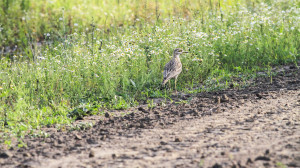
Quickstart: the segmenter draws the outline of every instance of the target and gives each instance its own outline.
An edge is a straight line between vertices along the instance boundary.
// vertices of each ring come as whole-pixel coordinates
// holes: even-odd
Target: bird
[[[173,58],[165,65],[163,73],[163,79],[162,86],[164,87],[167,82],[169,81],[169,86],[170,84],[170,79],[175,78],[175,91],[177,94],[176,84],[177,78],[179,74],[180,74],[182,70],[182,65],[179,56],[183,53],[189,53],[185,51],[184,51],[180,48],[175,48],[173,54]]]

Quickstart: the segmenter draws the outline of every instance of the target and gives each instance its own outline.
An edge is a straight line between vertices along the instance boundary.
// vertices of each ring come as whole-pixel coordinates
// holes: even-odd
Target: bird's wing
[[[163,74],[164,80],[168,78],[170,76],[171,72],[175,71],[174,70],[175,65],[175,61],[173,59],[165,65]]]

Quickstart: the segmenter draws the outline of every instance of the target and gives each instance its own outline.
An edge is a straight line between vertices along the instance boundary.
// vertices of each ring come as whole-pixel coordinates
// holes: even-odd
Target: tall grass
[[[104,0],[102,4],[97,1],[89,1],[95,6],[87,9],[83,3],[77,11],[79,1],[74,1],[75,7],[69,0],[63,5],[57,1],[43,5],[34,1],[28,1],[30,8],[37,10],[32,13],[37,14],[42,11],[51,12],[42,18],[47,22],[36,19],[36,28],[41,28],[43,24],[51,30],[43,35],[44,40],[40,43],[36,43],[37,33],[42,31],[31,27],[33,23],[27,18],[36,16],[24,13],[25,19],[15,23],[26,25],[30,31],[23,34],[26,41],[22,52],[9,58],[2,55],[0,62],[0,122],[2,129],[6,125],[10,131],[21,136],[25,130],[37,129],[46,125],[70,123],[67,113],[73,109],[83,105],[98,108],[107,108],[120,109],[135,105],[146,97],[160,97],[170,93],[159,90],[162,77],[162,73],[165,63],[170,60],[173,49],[180,47],[190,52],[181,56],[183,71],[178,80],[178,88],[181,90],[195,86],[202,82],[209,83],[211,78],[230,77],[230,73],[249,71],[255,71],[262,67],[294,62],[300,57],[299,17],[300,9],[297,0],[256,2],[248,1],[209,1],[205,3],[200,1],[177,1],[170,3],[173,8],[168,8],[167,2],[161,1],[155,6],[155,1],[140,3],[136,1],[128,1],[107,5]],[[105,11],[112,9],[116,13],[115,17],[106,18]],[[13,38],[17,37],[2,30],[1,33]],[[117,19],[121,20],[122,26],[115,24]],[[136,12],[139,17],[128,19]],[[150,10],[149,4],[154,4],[153,10]],[[64,6],[64,10],[52,11]],[[68,26],[71,17],[73,26]],[[12,8],[8,8],[7,15]],[[120,8],[127,9],[120,12]],[[79,14],[84,11],[88,14]],[[103,10],[99,14],[95,12]]]
[[[210,5],[218,3],[218,0],[190,0],[192,1],[184,0],[105,0],[49,0],[45,1],[33,0],[0,0],[0,25],[1,29],[0,38],[0,46],[5,47],[9,46],[13,50],[23,51],[32,40],[39,41],[43,41],[47,37],[47,33],[51,33],[53,38],[57,39],[61,38],[66,34],[70,34],[79,31],[86,31],[86,26],[87,28],[93,21],[101,31],[106,32],[113,28],[121,27],[125,27],[129,25],[136,25],[138,21],[152,22],[152,23],[162,18],[174,16],[179,17],[184,17],[189,19],[193,19],[193,13],[201,8],[206,8],[210,1]],[[232,2],[232,0],[227,2]]]

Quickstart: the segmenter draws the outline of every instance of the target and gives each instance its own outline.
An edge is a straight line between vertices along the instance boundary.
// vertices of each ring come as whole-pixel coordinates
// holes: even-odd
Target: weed
[[[156,106],[153,102],[153,99],[149,100],[151,99],[147,100],[148,108],[151,109],[155,107]]]
[[[86,130],[92,128],[93,124],[94,123],[80,123],[80,124],[73,126],[70,127],[69,131],[78,130]]]
[[[281,168],[285,168],[288,167],[284,164],[280,162],[277,162],[276,165],[276,167]]]

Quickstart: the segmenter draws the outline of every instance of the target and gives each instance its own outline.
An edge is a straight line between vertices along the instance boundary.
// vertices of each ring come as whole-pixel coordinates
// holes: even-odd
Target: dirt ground
[[[50,134],[50,138],[34,138],[26,137],[24,141],[28,148],[17,148],[7,149],[2,145],[0,149],[0,167],[128,167],[211,167],[215,168],[228,167],[300,167],[300,70],[292,65],[274,69],[279,74],[271,80],[267,77],[261,77],[250,82],[251,86],[243,89],[233,88],[222,91],[205,93],[200,93],[196,95],[182,95],[173,102],[162,103],[157,100],[158,105],[150,110],[146,105],[124,111],[107,112],[106,116],[90,116],[79,122],[94,121],[95,125],[88,130],[74,131],[58,131],[54,128],[44,129]],[[126,111],[126,115],[120,115]]]

